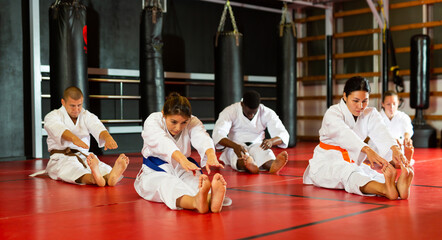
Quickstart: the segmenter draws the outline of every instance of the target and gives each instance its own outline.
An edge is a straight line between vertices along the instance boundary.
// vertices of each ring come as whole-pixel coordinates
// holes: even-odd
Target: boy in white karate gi
[[[364,78],[358,76],[349,79],[345,84],[343,96],[339,104],[332,105],[325,113],[319,134],[321,143],[315,148],[313,156],[308,165],[303,178],[304,184],[312,184],[319,187],[338,189],[343,189],[347,192],[362,195],[379,195],[395,201],[398,197],[405,199],[409,198],[411,184],[414,174],[413,169],[409,166],[396,141],[388,131],[380,115],[375,108],[368,107],[370,87],[368,81]],[[378,154],[363,141],[368,137],[377,144],[379,150]],[[376,164],[381,166],[382,175],[362,162],[367,159],[372,167]],[[401,168],[401,174],[396,181],[397,171],[388,161],[393,162]],[[389,151],[392,158],[386,160],[380,156],[385,156]]]
[[[227,107],[220,113],[215,125],[212,136],[215,144],[218,149],[225,148],[220,158],[224,162],[235,170],[244,171],[255,174],[262,170],[277,174],[286,164],[288,160],[288,155],[286,151],[281,152],[276,158],[270,147],[277,146],[281,148],[286,148],[289,140],[289,135],[281,121],[274,111],[260,103],[260,96],[258,92],[254,91],[248,91],[244,93],[242,101],[231,105]],[[270,139],[265,139],[265,129],[267,128],[271,137]]]
[[[93,153],[89,153],[90,137],[90,133],[96,139],[100,147],[104,146],[105,150],[110,149],[116,149],[118,145],[106,129],[97,116],[82,108],[83,102],[83,95],[80,89],[76,87],[68,87],[65,91],[61,100],[62,106],[58,109],[52,111],[45,116],[44,123],[44,127],[48,134],[47,142],[50,155],[50,159],[46,168],[43,172],[39,172],[30,176],[35,176],[46,172],[50,178],[76,184],[93,184],[101,187],[106,185],[113,186],[122,178],[122,174],[125,170],[129,162],[129,158],[122,154],[116,160],[113,168],[99,160]]]
[[[191,114],[191,107],[188,99],[176,93],[171,93],[164,104],[162,112],[151,113],[145,121],[142,134],[144,145],[142,150],[143,164],[134,183],[135,190],[141,197],[149,201],[163,202],[172,210],[186,209],[199,211],[199,213],[220,212],[224,203],[226,188],[226,182],[221,174],[216,173],[210,182],[209,177],[201,172],[201,168],[195,160],[190,158],[192,145],[197,151],[201,159],[201,166],[205,166],[209,175],[211,167],[223,167],[217,159],[212,141],[200,120]]]

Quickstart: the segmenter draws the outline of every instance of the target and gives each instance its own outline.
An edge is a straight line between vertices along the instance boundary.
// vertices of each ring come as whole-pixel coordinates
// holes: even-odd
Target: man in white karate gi
[[[282,148],[286,148],[289,141],[289,135],[281,121],[274,111],[260,103],[260,96],[258,92],[254,91],[248,91],[244,93],[242,101],[233,104],[225,108],[220,114],[214,128],[212,136],[217,149],[221,149],[225,147],[220,159],[237,171],[244,171],[255,174],[260,171],[266,171],[277,174],[286,164],[288,159],[288,155],[286,151],[281,152],[276,158],[271,148],[275,146]],[[265,140],[265,129],[267,128],[271,138]]]
[[[96,139],[100,147],[104,146],[105,150],[110,149],[116,149],[118,145],[106,129],[97,116],[82,108],[83,102],[83,95],[80,89],[76,87],[68,87],[65,91],[61,100],[62,106],[58,109],[52,111],[45,116],[44,123],[44,127],[48,134],[47,143],[50,154],[50,158],[46,170],[32,175],[33,176],[44,173],[48,174],[50,178],[76,184],[93,184],[101,187],[106,185],[113,186],[122,178],[122,174],[125,170],[129,162],[129,158],[122,154],[116,160],[113,168],[99,160],[93,153],[89,153],[90,137],[90,133]]]

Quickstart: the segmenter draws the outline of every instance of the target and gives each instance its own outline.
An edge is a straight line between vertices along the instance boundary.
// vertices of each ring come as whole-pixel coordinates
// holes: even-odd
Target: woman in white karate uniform
[[[202,173],[198,163],[190,157],[191,153],[191,145],[197,150],[201,158],[201,166],[205,166],[209,175],[211,167],[224,167],[218,162],[214,149],[213,142],[199,119],[191,115],[191,107],[188,99],[176,93],[171,93],[164,104],[162,112],[152,113],[145,121],[142,134],[144,145],[142,150],[143,164],[134,184],[135,189],[140,196],[147,200],[157,202],[163,202],[171,209],[186,209],[195,210],[201,213],[221,211],[226,190],[226,182],[221,174],[216,173],[210,183],[208,176]]]
[[[411,138],[413,134],[413,127],[411,119],[407,114],[403,112],[398,110],[399,102],[398,96],[396,92],[390,91],[386,91],[383,95],[381,115],[383,120],[392,136],[400,143],[403,151],[408,161],[410,161],[410,165],[414,165],[414,161],[412,158],[414,151],[413,144]]]
[[[319,187],[338,189],[344,189],[348,192],[361,195],[380,195],[392,200],[399,198],[404,199],[408,198],[412,179],[414,174],[412,168],[408,166],[407,162],[396,141],[388,131],[380,115],[375,108],[368,107],[370,88],[368,81],[364,78],[357,76],[349,79],[345,84],[343,96],[339,104],[332,105],[326,112],[319,132],[320,136],[320,144],[315,148],[313,158],[309,160],[309,165],[305,171],[303,180],[305,184],[313,184]],[[392,162],[401,167],[401,174],[396,182],[397,171],[389,162],[379,156],[385,156],[390,150],[392,154]],[[378,154],[363,141],[367,136],[379,146]],[[379,173],[363,163],[366,158],[372,167],[376,164],[380,165],[382,174]]]

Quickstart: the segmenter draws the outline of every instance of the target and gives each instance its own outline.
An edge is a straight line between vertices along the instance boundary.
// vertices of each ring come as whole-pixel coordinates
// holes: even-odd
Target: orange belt
[[[349,155],[347,150],[342,148],[338,146],[331,145],[321,142],[320,141],[319,146],[325,150],[336,150],[341,152],[344,160],[350,163],[354,163],[354,161],[350,159]]]

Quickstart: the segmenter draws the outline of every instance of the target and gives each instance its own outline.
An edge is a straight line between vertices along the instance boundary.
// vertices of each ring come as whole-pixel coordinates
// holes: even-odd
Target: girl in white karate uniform
[[[186,209],[195,210],[201,213],[221,211],[226,191],[226,182],[221,174],[217,173],[213,176],[213,180],[210,182],[208,176],[202,173],[199,165],[191,157],[191,145],[196,149],[201,159],[201,166],[205,166],[209,175],[211,167],[224,167],[218,162],[214,149],[213,142],[199,119],[191,115],[191,107],[188,99],[176,93],[171,93],[164,104],[162,112],[152,113],[145,121],[142,134],[144,145],[142,150],[143,164],[134,184],[135,189],[140,196],[147,200],[157,202],[163,202],[171,209]]]
[[[396,92],[390,91],[386,91],[383,96],[381,116],[388,129],[390,133],[401,145],[403,151],[408,161],[410,161],[410,165],[414,165],[414,161],[412,158],[414,151],[413,144],[411,138],[413,134],[413,127],[411,119],[407,114],[403,112],[398,110],[399,102],[398,96]]]
[[[414,176],[413,169],[409,166],[396,141],[388,131],[380,115],[375,108],[368,107],[370,87],[368,81],[364,78],[358,76],[349,79],[345,84],[343,97],[339,104],[332,105],[325,113],[319,135],[320,133],[320,144],[315,148],[313,158],[309,160],[309,164],[304,174],[303,180],[305,184],[312,184],[319,187],[338,189],[344,189],[348,192],[361,195],[380,195],[392,200],[399,198],[407,199],[409,195],[411,182]],[[392,165],[380,156],[385,156],[390,150],[392,154],[392,162],[401,167],[401,174],[396,182],[397,171]],[[379,146],[378,154],[363,141],[367,136]],[[376,164],[380,165],[382,174],[379,173],[363,163],[366,158],[372,167]]]

